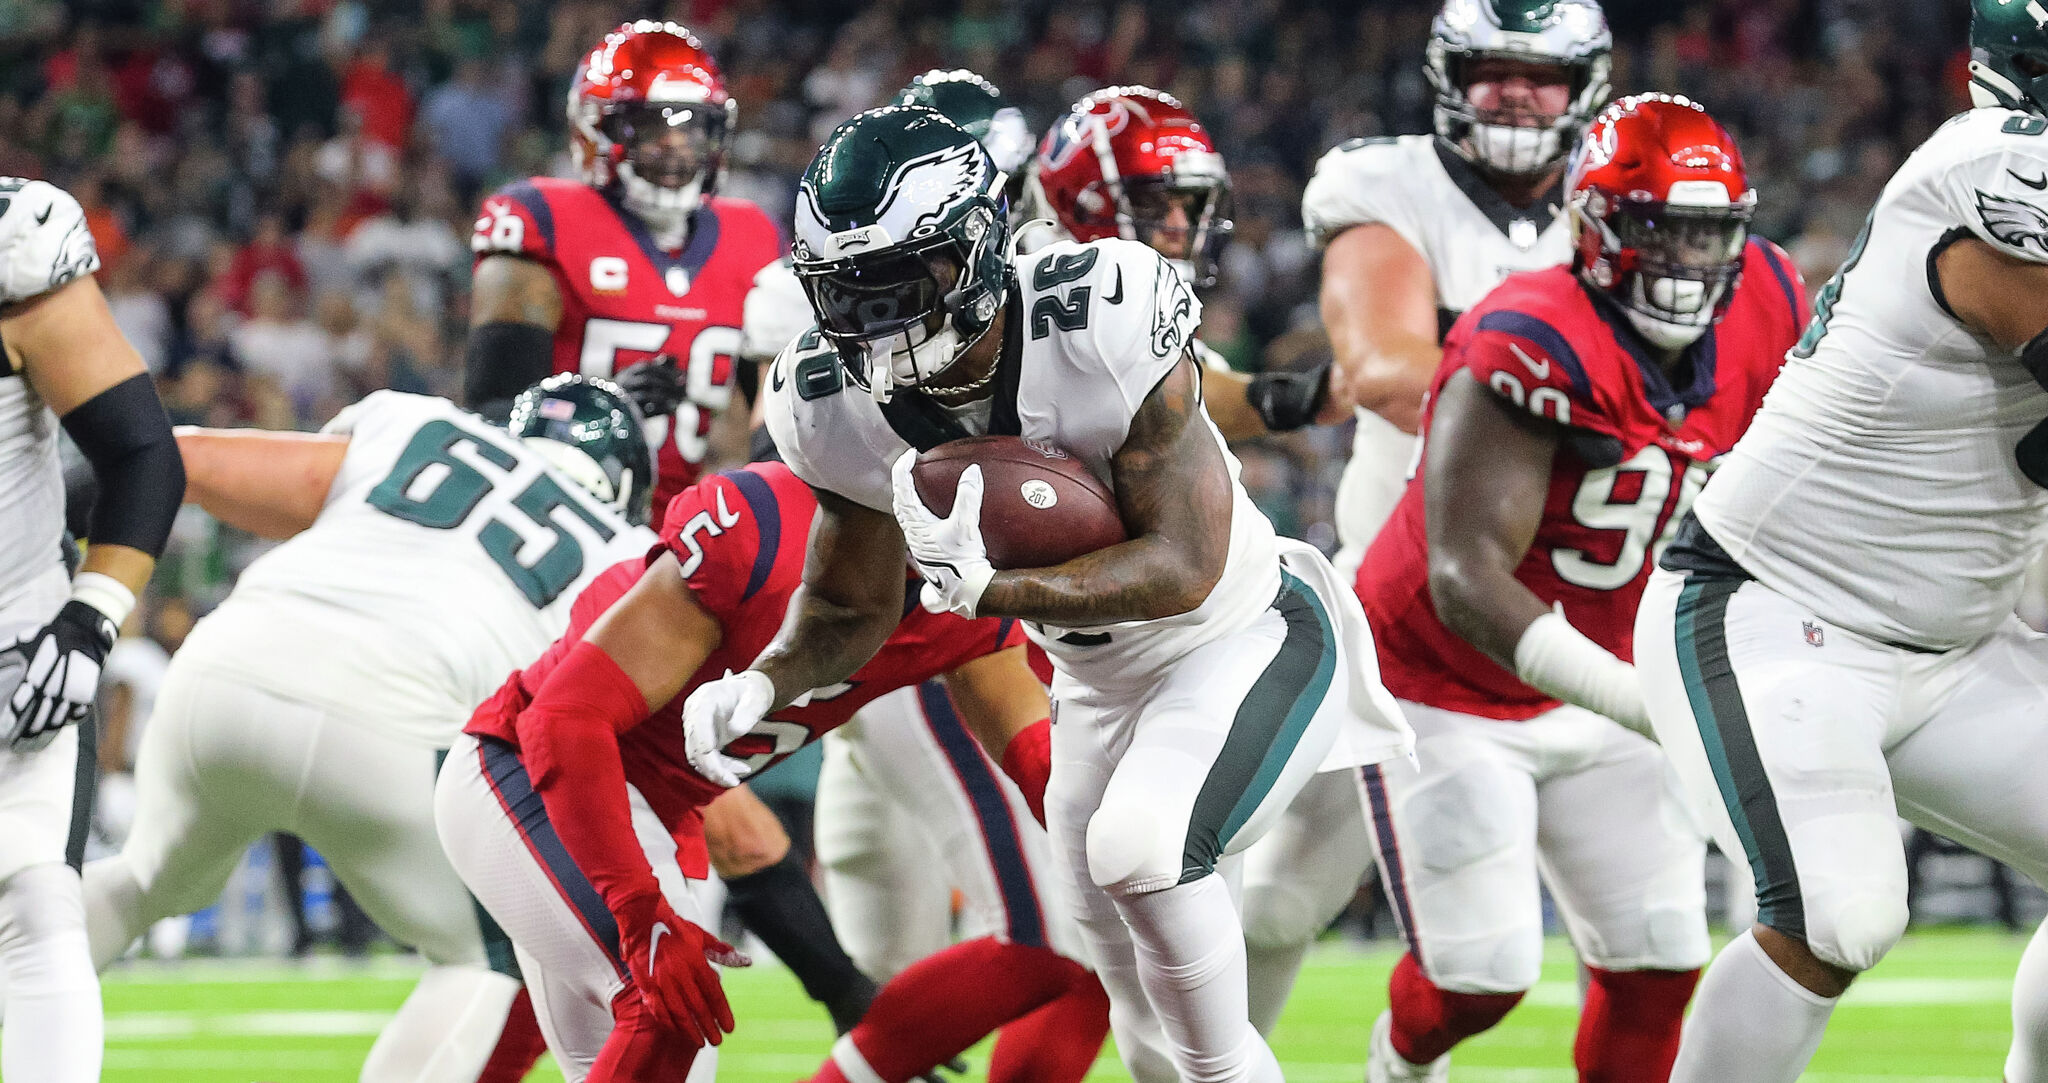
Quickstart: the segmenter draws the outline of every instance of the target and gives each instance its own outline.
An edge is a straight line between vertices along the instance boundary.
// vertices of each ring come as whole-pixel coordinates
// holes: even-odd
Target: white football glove
[[[682,710],[687,759],[694,770],[711,782],[727,789],[736,786],[754,770],[745,760],[725,755],[722,748],[754,730],[772,707],[775,691],[769,676],[752,668],[736,674],[729,671],[721,678],[703,684],[689,695]]]
[[[971,619],[993,575],[979,523],[984,481],[978,464],[967,467],[958,478],[951,515],[942,519],[926,507],[916,490],[912,475],[918,452],[908,449],[892,466],[893,511],[903,532],[909,552],[925,580],[920,601],[931,612],[952,612]]]
[[[72,599],[43,628],[23,633],[0,653],[0,732],[17,748],[35,748],[48,743],[59,729],[84,718],[96,699],[102,664],[118,633],[114,622],[87,602]]]

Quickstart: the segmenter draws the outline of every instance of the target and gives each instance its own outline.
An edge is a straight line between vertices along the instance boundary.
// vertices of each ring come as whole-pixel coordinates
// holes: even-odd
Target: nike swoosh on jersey
[[[1510,349],[1538,380],[1547,380],[1550,373],[1550,363],[1547,358],[1540,364],[1518,346],[1511,342]]]
[[[1124,299],[1123,285],[1120,265],[1116,270],[1116,276],[1112,291],[1104,300],[1109,304],[1120,304]]]
[[[50,217],[53,209],[53,206],[45,206],[41,212],[34,216],[38,226],[46,224]]]
[[[2012,170],[2006,170],[2015,180],[2024,185],[2035,190],[2048,190],[2048,172],[2044,172],[2039,179],[2030,179]]]
[[[657,922],[653,927],[651,932],[648,959],[648,973],[651,977],[654,972],[656,954],[661,937],[671,933],[665,923]]]

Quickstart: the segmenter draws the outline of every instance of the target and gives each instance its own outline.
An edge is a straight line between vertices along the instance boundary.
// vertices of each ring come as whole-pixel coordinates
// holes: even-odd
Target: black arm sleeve
[[[549,376],[553,367],[553,334],[540,326],[514,321],[496,321],[471,329],[465,348],[464,398],[468,407],[493,420],[503,420],[509,412],[511,401],[531,385]]]
[[[91,516],[89,540],[96,544],[118,544],[134,548],[155,557],[161,554],[184,495],[186,480],[183,464],[167,417],[148,374],[138,374],[94,396],[61,418],[65,430],[91,465],[99,491]]]

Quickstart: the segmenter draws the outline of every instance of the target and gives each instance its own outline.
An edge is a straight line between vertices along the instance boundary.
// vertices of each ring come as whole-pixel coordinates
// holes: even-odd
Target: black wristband
[[[513,321],[496,321],[472,328],[464,348],[464,398],[467,405],[488,417],[502,418],[509,410],[509,402],[530,386],[546,378],[553,370],[553,333],[537,325]]]
[[[168,418],[148,374],[138,374],[94,396],[62,417],[63,428],[91,465],[98,491],[90,518],[89,541],[94,544],[117,544],[134,548],[154,557],[161,555],[185,492],[186,476]]]
[[[1248,400],[1266,428],[1273,432],[1292,432],[1311,423],[1327,399],[1331,365],[1326,363],[1302,372],[1262,372],[1253,376],[1246,390]]]

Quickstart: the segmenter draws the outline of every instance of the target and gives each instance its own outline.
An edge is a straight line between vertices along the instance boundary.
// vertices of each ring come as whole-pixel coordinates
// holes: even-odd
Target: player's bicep
[[[563,312],[563,300],[553,274],[545,265],[523,256],[499,253],[484,256],[476,265],[473,278],[470,324],[473,328],[496,322],[509,322],[530,324],[551,332],[558,326]]]
[[[60,417],[112,387],[147,371],[141,357],[121,333],[95,280],[84,276],[29,300],[0,309],[0,342],[5,344],[8,370],[22,372],[44,402]]]
[[[1199,366],[1185,355],[1140,404],[1122,446],[1111,460],[1112,481],[1127,534],[1133,538],[1158,536],[1185,550],[1191,570],[1220,576],[1227,550],[1233,502],[1232,482],[1220,446],[1202,413]]]
[[[1935,271],[1944,301],[1958,320],[2007,349],[2019,350],[2048,329],[2048,264],[2014,257],[1973,236],[1953,242],[1935,258]]]
[[[1319,296],[1322,319],[1333,346],[1332,396],[1378,411],[1405,429],[1413,430],[1422,397],[1439,360],[1437,303],[1433,276],[1421,253],[1392,227],[1375,222],[1351,227],[1331,239],[1323,255],[1323,282]]]
[[[672,700],[722,640],[722,625],[685,581],[674,553],[667,553],[654,560],[632,588],[591,625],[583,639],[604,651],[633,681],[652,709]]]
[[[1434,407],[1424,455],[1427,532],[1433,583],[1442,576],[1463,581],[1486,575],[1511,575],[1529,549],[1542,520],[1560,431],[1555,425],[1534,417],[1466,371],[1461,370],[1447,380]]]
[[[187,475],[186,498],[226,524],[266,538],[286,539],[311,526],[324,507],[351,440],[348,436],[244,430],[207,429],[187,426],[174,430]]]

